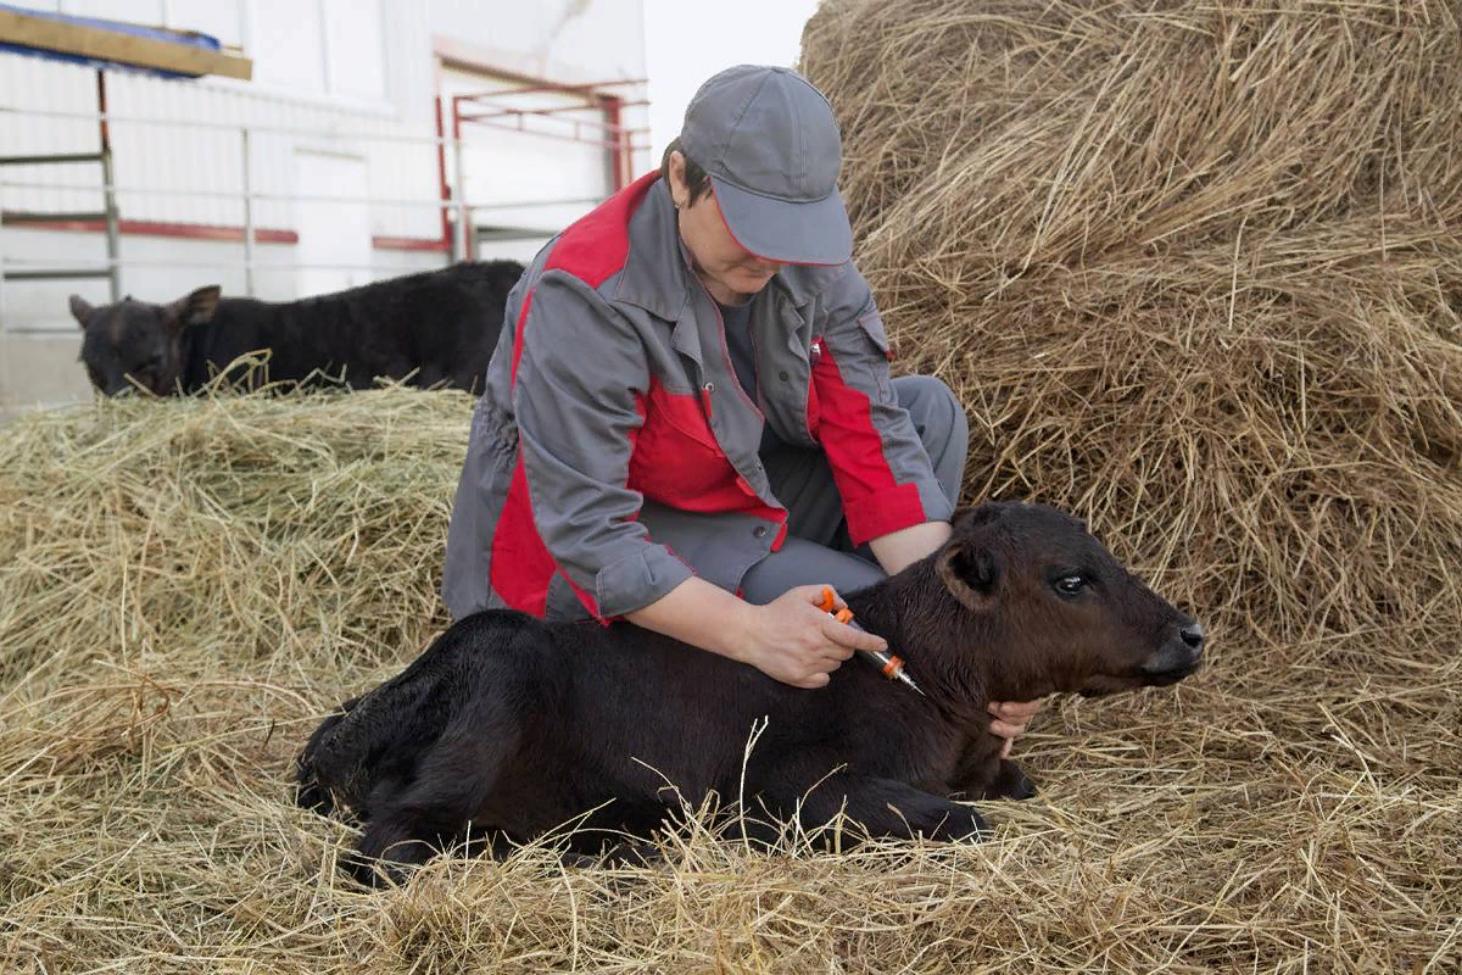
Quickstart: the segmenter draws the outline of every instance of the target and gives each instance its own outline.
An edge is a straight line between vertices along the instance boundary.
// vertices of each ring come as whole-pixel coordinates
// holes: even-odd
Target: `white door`
[[[300,268],[297,274],[298,294],[302,297],[340,290],[371,281],[372,240],[366,163],[358,157],[299,150],[296,154],[296,184],[295,225],[299,237],[296,254]]]

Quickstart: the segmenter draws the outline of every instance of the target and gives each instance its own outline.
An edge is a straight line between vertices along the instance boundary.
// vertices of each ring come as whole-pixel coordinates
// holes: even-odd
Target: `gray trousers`
[[[824,452],[783,445],[762,455],[773,493],[788,509],[788,534],[781,548],[753,566],[742,579],[742,596],[751,603],[768,603],[794,586],[827,583],[842,593],[872,585],[886,576],[866,545],[855,551],[848,540],[841,502]],[[901,406],[908,412],[944,494],[957,505],[968,446],[968,422],[963,408],[947,385],[938,378],[920,375],[895,378],[891,383]]]

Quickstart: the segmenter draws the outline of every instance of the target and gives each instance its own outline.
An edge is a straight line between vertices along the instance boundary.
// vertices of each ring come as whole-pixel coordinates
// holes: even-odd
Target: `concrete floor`
[[[90,384],[78,359],[82,334],[78,329],[72,332],[29,334],[0,332],[0,422],[4,422],[29,410],[88,401],[92,394]]]

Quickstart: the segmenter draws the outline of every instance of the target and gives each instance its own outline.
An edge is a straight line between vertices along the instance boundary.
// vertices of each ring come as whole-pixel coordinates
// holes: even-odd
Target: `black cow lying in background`
[[[729,803],[744,794],[748,815],[795,819],[812,831],[843,815],[876,836],[972,839],[986,827],[976,809],[948,798],[1028,797],[1034,789],[1016,764],[999,756],[1003,740],[989,732],[988,700],[1031,700],[1058,691],[1098,694],[1180,681],[1199,667],[1204,631],[1127,572],[1078,521],[1045,506],[990,503],[956,518],[952,538],[941,549],[888,580],[846,597],[859,622],[901,654],[927,698],[889,681],[861,661],[846,662],[819,691],[795,689],[746,666],[628,624],[546,623],[517,612],[488,611],[458,621],[401,674],[326,718],[298,758],[299,803],[326,811],[341,802],[366,823],[355,874],[368,884],[376,878],[374,859],[384,858],[391,874],[470,834],[493,843],[526,841],[589,814],[568,842],[581,853],[599,853],[608,831],[648,837],[684,799],[696,806],[712,791]],[[770,719],[744,766],[748,734],[763,715]],[[774,838],[774,826],[741,823],[750,835]]]
[[[197,392],[242,354],[268,349],[267,375],[246,377],[241,369],[233,379],[250,383],[340,378],[352,388],[369,388],[377,377],[407,380],[418,387],[444,385],[478,392],[501,329],[507,295],[524,268],[513,260],[463,264],[369,284],[339,292],[279,304],[244,298],[221,298],[219,286],[205,286],[170,304],[159,305],[132,299],[95,308],[74,294],[69,307],[85,332],[81,356],[93,386],[111,396],[137,386],[159,395]]]

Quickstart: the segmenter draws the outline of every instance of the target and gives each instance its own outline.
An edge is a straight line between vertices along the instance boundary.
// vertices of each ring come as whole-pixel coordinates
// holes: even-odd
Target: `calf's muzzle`
[[[1202,651],[1206,636],[1201,624],[1192,621],[1180,626],[1161,648],[1146,659],[1139,668],[1148,683],[1161,686],[1174,683],[1194,673],[1201,665]]]

